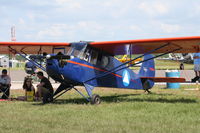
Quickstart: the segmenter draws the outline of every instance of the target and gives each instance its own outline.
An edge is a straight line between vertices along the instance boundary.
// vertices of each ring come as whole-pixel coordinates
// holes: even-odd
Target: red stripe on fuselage
[[[108,71],[101,69],[99,69],[99,68],[88,65],[76,62],[70,60],[66,61],[73,64],[75,64],[89,68],[94,69],[99,71],[108,72]],[[110,73],[118,77],[122,78],[123,77],[119,75],[114,73]]]
[[[155,71],[155,69],[153,68],[149,68],[151,71]]]

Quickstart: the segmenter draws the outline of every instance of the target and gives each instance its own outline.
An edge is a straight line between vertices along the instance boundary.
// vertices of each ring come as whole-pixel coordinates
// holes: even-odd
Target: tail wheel
[[[101,102],[100,96],[96,94],[92,95],[92,97],[90,102],[92,103],[90,104],[100,104]]]

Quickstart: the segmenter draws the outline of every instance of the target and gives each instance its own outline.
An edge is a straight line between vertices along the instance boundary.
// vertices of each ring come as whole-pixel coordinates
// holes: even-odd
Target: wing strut
[[[178,47],[172,50],[169,50],[169,51],[155,56],[151,58],[141,61],[138,62],[127,66],[125,65],[128,64],[133,61],[139,58],[145,57],[144,56],[152,53],[158,50],[173,44],[169,43],[167,43],[163,45],[155,49],[151,50],[148,52],[142,55],[130,60],[131,61],[128,61],[110,70],[96,76],[90,79],[85,81],[84,83],[86,83],[92,80],[103,77],[111,73],[114,73],[123,69],[127,68],[131,66],[134,66],[143,62],[145,62],[149,60],[154,59],[161,56],[171,53],[172,53],[181,49],[183,48],[176,46]],[[125,66],[126,67],[124,67],[121,66]],[[121,68],[119,67],[123,67],[122,68]],[[131,54],[131,51],[130,52]]]
[[[19,54],[20,56],[34,64],[36,66],[46,72],[46,68],[45,68],[40,64],[39,63],[31,59],[30,59],[27,57],[27,54],[22,51],[21,51],[23,54],[20,53],[21,53],[12,48],[12,47],[8,46],[11,53],[12,52],[13,54]],[[23,54],[25,54],[23,55]]]
[[[58,91],[60,87],[63,92],[61,93],[60,94],[61,91],[56,92],[55,91],[53,100],[57,100],[56,99],[64,94],[70,90],[73,89],[77,92],[82,96],[89,102],[91,101],[91,98],[87,98],[84,94],[73,86],[66,86],[61,83],[61,84],[57,89]],[[92,94],[92,93],[93,92],[89,93]]]

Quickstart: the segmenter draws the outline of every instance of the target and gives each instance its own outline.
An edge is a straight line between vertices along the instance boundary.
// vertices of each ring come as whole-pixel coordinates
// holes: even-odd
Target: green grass
[[[187,91],[183,88],[195,88],[195,86],[183,86],[180,90],[164,89],[164,86],[158,85],[152,89],[153,94],[146,94],[142,91],[136,90],[101,88],[95,88],[94,93],[100,94],[103,102],[99,105],[90,105],[83,98],[73,91],[71,91],[58,99],[55,103],[44,105],[42,105],[38,102],[28,102],[16,101],[0,102],[1,111],[0,116],[1,120],[0,125],[1,132],[14,132],[27,133],[38,132],[59,133],[57,132],[80,133],[92,132],[99,133],[124,133],[128,132],[141,133],[145,132],[149,133],[153,133],[157,132],[162,133],[197,133],[200,129],[200,91]],[[12,91],[13,96],[23,95],[23,91]]]
[[[179,61],[167,60],[155,60],[155,66],[156,70],[168,70],[166,69],[171,70],[177,70],[181,69],[178,67],[180,67],[180,63]],[[185,70],[193,70],[194,66],[193,64],[188,64],[184,63],[184,66]],[[141,68],[139,67],[131,67],[131,69],[138,70]]]
[[[180,62],[179,61],[175,61],[171,60],[172,61],[168,60],[155,60],[155,64],[156,70],[166,70],[167,69],[172,70],[176,69],[179,70]],[[184,63],[184,66],[185,70],[193,70],[194,66],[193,64],[188,64]]]
[[[8,71],[11,70],[24,70],[24,67],[16,67],[10,68],[12,67],[8,68],[0,67],[0,70],[7,69]]]

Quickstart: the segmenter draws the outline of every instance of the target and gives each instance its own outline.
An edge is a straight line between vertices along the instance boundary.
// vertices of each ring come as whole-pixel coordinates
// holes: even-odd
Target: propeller
[[[30,55],[29,58],[32,59],[38,59],[36,60],[44,59],[47,57],[43,55]]]
[[[70,59],[70,56],[68,55],[47,55],[46,58],[49,59]]]

